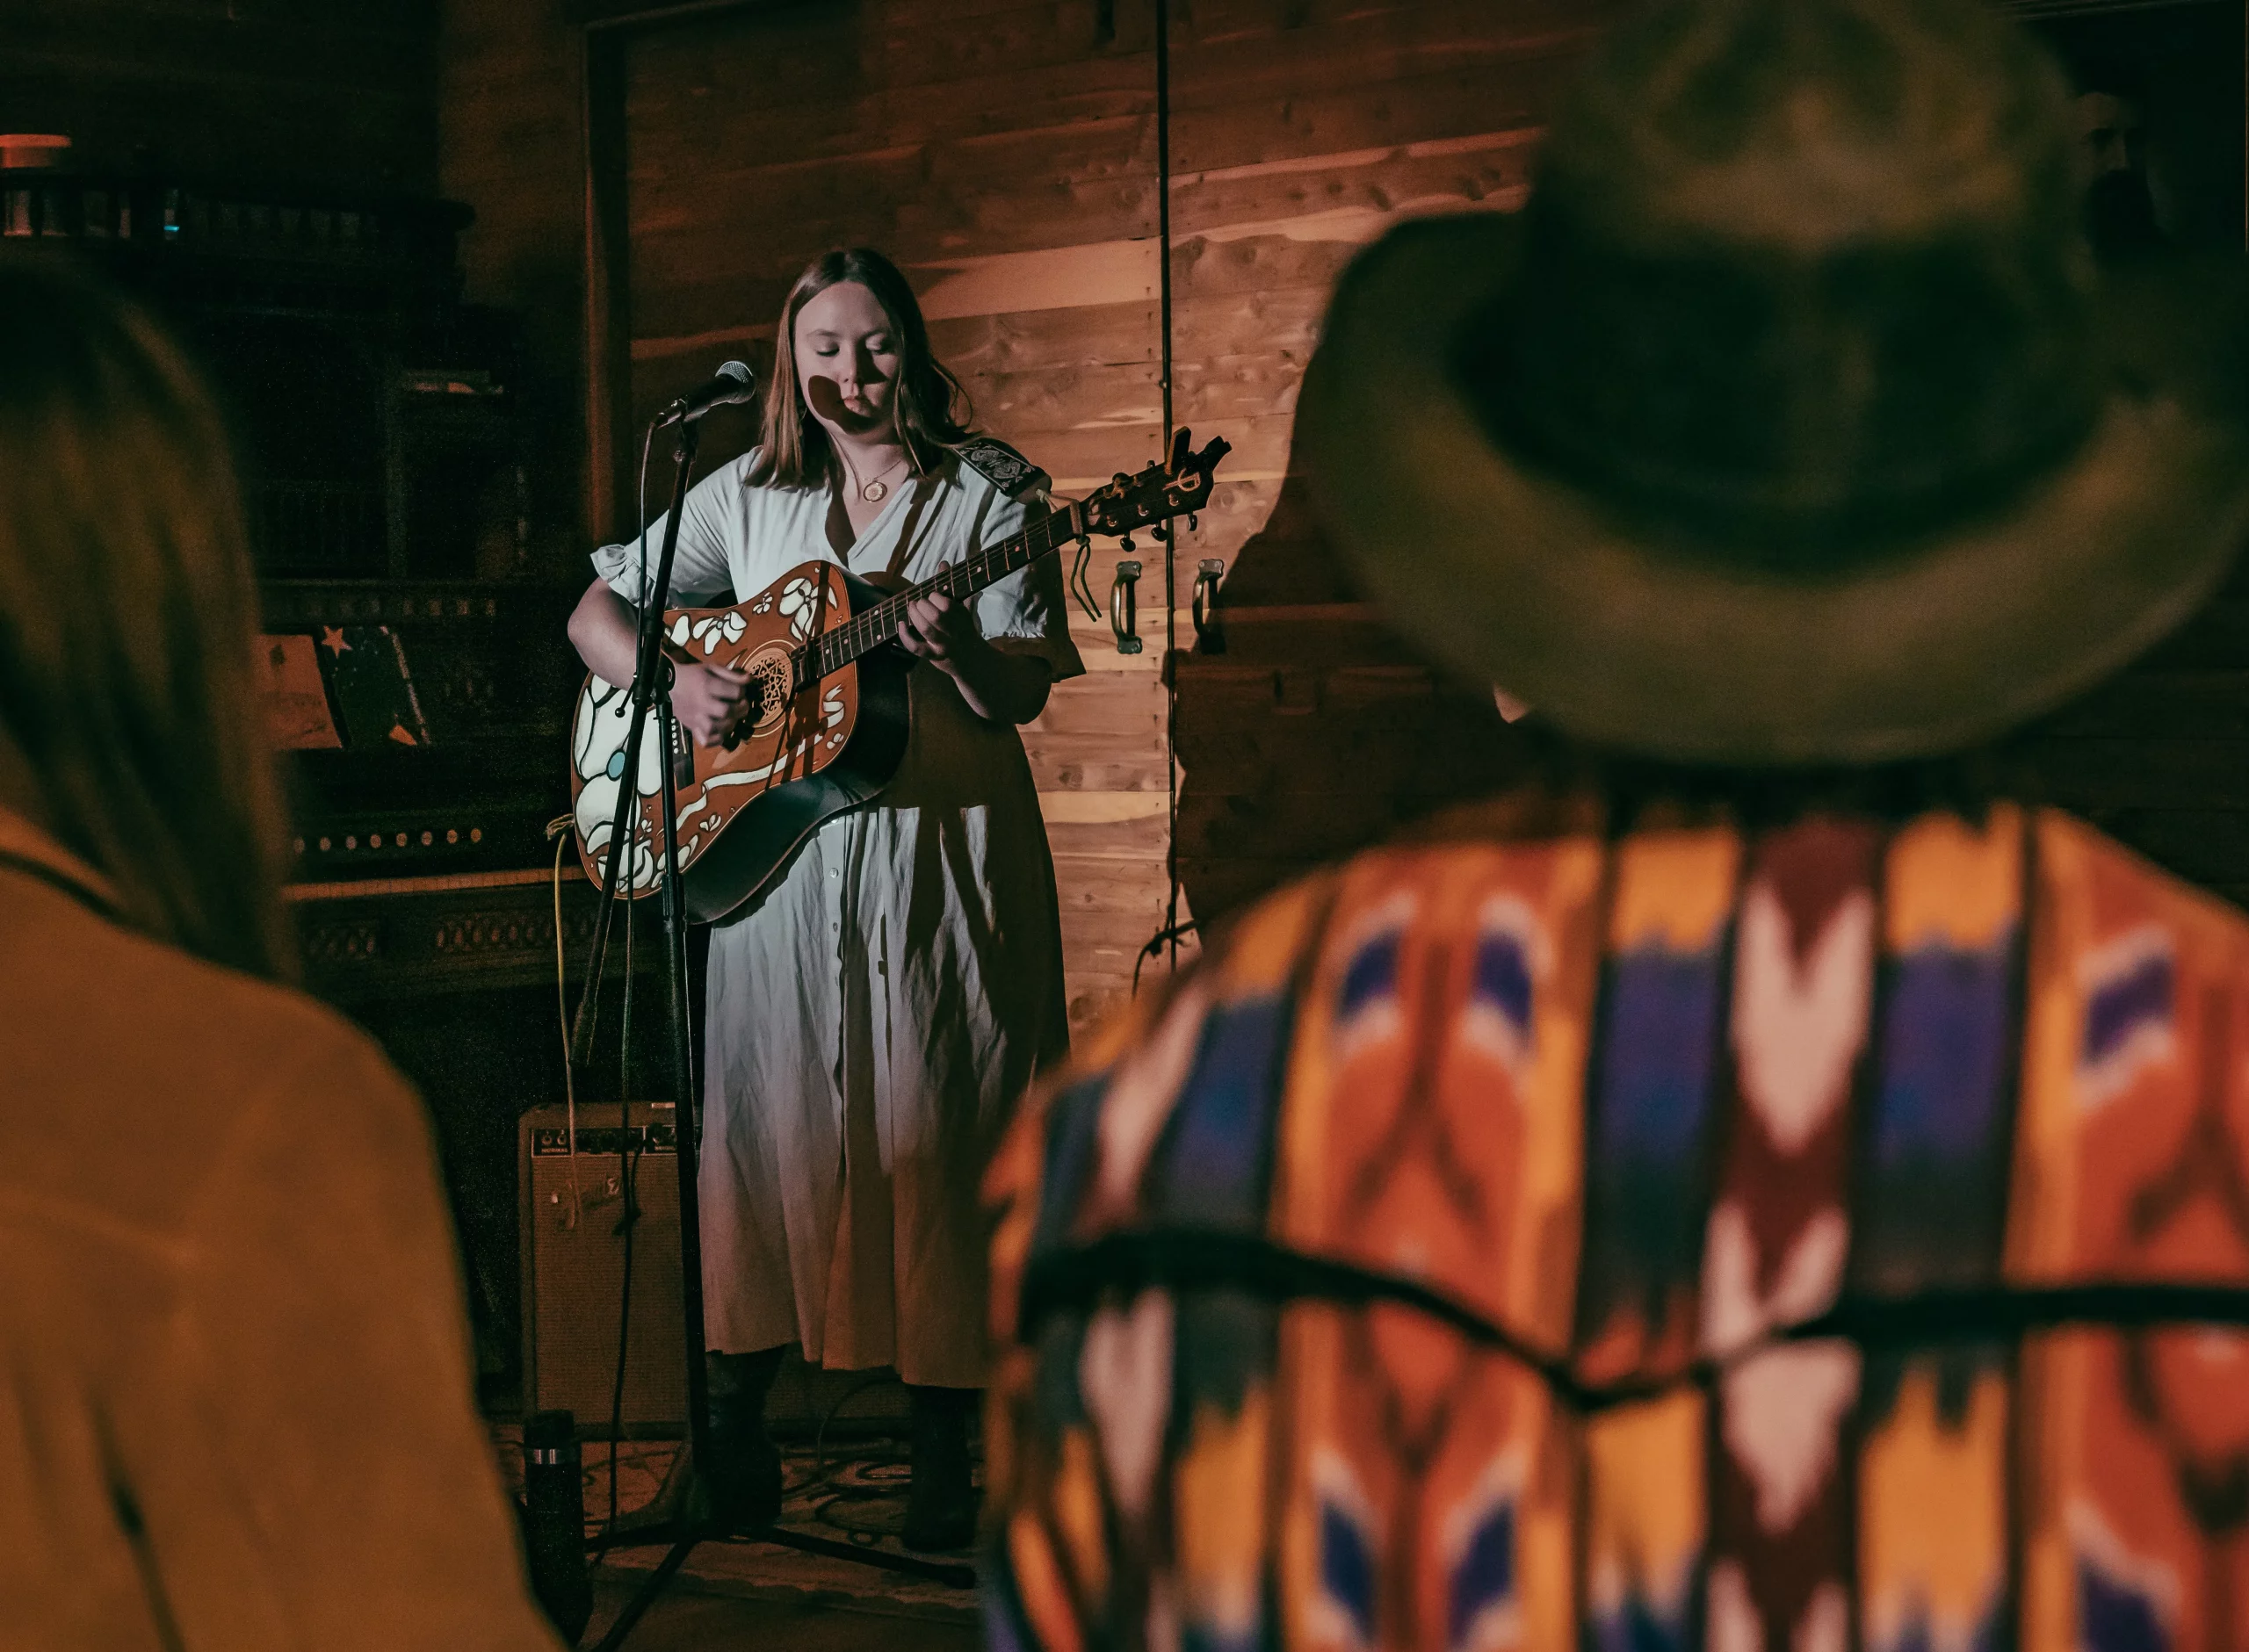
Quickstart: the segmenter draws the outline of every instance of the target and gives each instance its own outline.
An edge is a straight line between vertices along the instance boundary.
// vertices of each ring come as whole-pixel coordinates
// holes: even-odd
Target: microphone
[[[753,372],[741,361],[727,361],[720,367],[713,378],[698,389],[669,403],[657,415],[654,428],[663,429],[677,423],[695,422],[714,408],[752,400],[757,393]]]

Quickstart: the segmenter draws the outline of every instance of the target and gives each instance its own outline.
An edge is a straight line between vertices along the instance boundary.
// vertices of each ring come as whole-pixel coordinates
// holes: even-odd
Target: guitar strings
[[[887,597],[829,631],[792,655],[792,675],[799,686],[807,682],[806,666],[817,665],[817,681],[826,677],[889,640],[900,625],[911,602],[936,590],[961,600],[1073,539],[1079,541],[1079,556],[1070,576],[1070,588],[1096,619],[1098,607],[1090,602],[1085,574],[1090,541],[1067,505],[1030,523],[1019,533],[900,593]]]
[[[960,600],[1052,550],[1059,541],[1052,535],[1057,523],[1066,523],[1070,514],[1067,509],[1049,514],[999,545],[982,551],[925,581],[880,602],[820,637],[816,645],[820,676],[824,678],[890,639],[901,622],[910,603],[936,589]],[[797,678],[801,682],[806,653],[800,653],[794,663]]]

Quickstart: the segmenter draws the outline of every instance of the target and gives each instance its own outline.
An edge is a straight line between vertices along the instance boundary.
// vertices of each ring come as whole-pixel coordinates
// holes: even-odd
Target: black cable
[[[879,1374],[865,1378],[842,1395],[829,1407],[814,1436],[815,1475],[807,1485],[811,1496],[817,1498],[824,1491],[829,1495],[817,1507],[816,1517],[855,1541],[875,1540],[892,1533],[850,1523],[835,1512],[840,1505],[893,1499],[896,1493],[879,1486],[845,1486],[837,1482],[836,1474],[843,1461],[850,1461],[864,1468],[898,1468],[908,1462],[894,1442],[886,1447],[863,1451],[832,1463],[826,1454],[825,1439],[828,1429],[847,1403],[864,1392],[892,1379]]]
[[[623,1439],[623,1403],[627,1369],[635,1238],[640,1216],[637,1199],[637,1173],[640,1153],[628,1129],[620,1143],[620,1179],[623,1206],[618,1225],[624,1239],[618,1313],[618,1354],[613,1375],[609,1462],[609,1507],[605,1533],[613,1540],[618,1526],[618,1455]],[[631,949],[629,943],[626,951],[629,963]]]
[[[618,1348],[612,1381],[608,1467],[608,1511],[603,1535],[604,1549],[616,1539],[619,1521],[618,1459],[624,1430],[623,1406],[629,1359],[630,1313],[639,1209],[636,1187],[639,1154],[630,1119],[633,995],[635,977],[634,946],[638,902],[631,894],[639,857],[637,833],[630,833],[625,841],[611,844],[611,856],[626,855],[621,877],[626,900],[623,981],[620,989],[619,1114],[618,1160],[622,1206],[618,1226],[624,1239],[618,1309]],[[636,593],[643,605],[648,598],[647,484],[655,427],[653,421],[644,435],[636,497],[636,516],[640,523]],[[622,776],[619,784],[637,790],[637,776]],[[598,980],[588,989],[598,993]]]
[[[864,1393],[896,1380],[890,1373],[877,1372],[865,1374],[829,1404],[815,1429],[813,1444],[814,1464],[810,1474],[792,1486],[785,1486],[784,1500],[828,1498],[815,1509],[815,1517],[856,1540],[877,1540],[893,1533],[849,1523],[832,1512],[839,1504],[890,1499],[896,1494],[879,1487],[842,1485],[838,1474],[847,1466],[879,1468],[904,1467],[907,1458],[896,1441],[829,1456],[827,1442],[828,1433],[846,1406]],[[730,1535],[724,1540],[750,1544],[761,1540],[755,1535]]]
[[[874,1501],[893,1495],[876,1488],[838,1485],[835,1475],[842,1460],[832,1463],[826,1454],[825,1442],[828,1431],[846,1405],[864,1391],[893,1380],[886,1374],[874,1373],[852,1386],[831,1403],[814,1433],[814,1475],[799,1492],[816,1498],[827,1491],[827,1500],[819,1504],[816,1516],[855,1540],[879,1538],[886,1533],[850,1525],[831,1512],[839,1504]],[[862,1452],[849,1460],[864,1467],[897,1467],[902,1460],[895,1444],[886,1449]]]
[[[618,1515],[618,1449],[623,1435],[623,1398],[629,1356],[630,1310],[638,1214],[630,1114],[635,938],[639,902],[632,898],[628,883],[625,914],[624,980],[621,991],[618,1114],[618,1159],[621,1208],[618,1230],[624,1239],[618,1315],[618,1350],[613,1374],[610,1430],[608,1525],[613,1535]],[[626,877],[633,876],[638,860],[637,834],[618,848],[627,852]]]
[[[1161,394],[1165,456],[1170,456],[1175,437],[1174,392],[1173,249],[1169,195],[1171,168],[1169,143],[1169,0],[1155,0],[1155,112],[1157,149],[1157,199],[1159,214]],[[1179,806],[1176,751],[1176,521],[1166,521],[1161,537],[1165,548],[1165,654],[1168,898],[1161,938],[1169,937],[1169,964],[1175,972],[1178,960],[1180,883],[1177,847]]]
[[[638,590],[645,596],[647,582],[647,523],[646,518],[647,482],[654,429],[653,423],[645,433],[640,466],[636,509],[641,522],[638,543]],[[582,1002],[582,1010],[588,1017],[583,1045],[589,1067],[591,1064],[591,1050],[597,1035],[601,986],[599,979],[589,979],[585,991],[592,1001],[589,1012]],[[612,859],[623,846],[613,843],[609,846]],[[571,1058],[571,1049],[566,1046],[566,1062]],[[631,784],[629,780],[620,779],[620,784]],[[621,685],[629,694],[630,684]],[[635,655],[637,670],[637,631]]]
[[[1141,968],[1147,959],[1160,953],[1168,942],[1174,944],[1175,953],[1176,941],[1187,934],[1198,933],[1198,926],[1195,920],[1190,919],[1183,921],[1168,925],[1144,944],[1136,956],[1132,979],[1132,993],[1137,993]]]
[[[1088,571],[1091,556],[1091,541],[1088,537],[1077,542],[1068,582],[1070,593],[1080,603],[1088,620],[1098,623],[1104,617],[1089,582]]]
[[[814,1476],[806,1486],[815,1491],[832,1481],[832,1471],[825,1454],[825,1440],[828,1431],[847,1403],[866,1390],[893,1380],[887,1374],[877,1372],[862,1378],[830,1404],[815,1431],[814,1444]]]

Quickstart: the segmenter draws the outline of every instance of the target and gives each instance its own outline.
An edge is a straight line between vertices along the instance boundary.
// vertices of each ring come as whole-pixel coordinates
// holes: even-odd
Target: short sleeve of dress
[[[728,543],[745,467],[755,456],[755,452],[720,468],[691,488],[683,503],[669,595],[669,607],[706,603],[731,593],[733,581],[728,556]],[[597,574],[627,602],[638,606],[643,599],[640,537],[601,547],[591,556]],[[647,577],[653,582],[669,513],[651,521],[645,534]]]
[[[976,599],[976,613],[982,633],[1000,651],[1042,659],[1048,664],[1052,682],[1083,675],[1084,665],[1069,635],[1066,588],[1059,554],[1041,559],[987,588]],[[1030,513],[1023,501],[999,495],[984,516],[977,548],[987,548],[1020,531]],[[1043,496],[1033,496],[1037,508],[1045,509]]]

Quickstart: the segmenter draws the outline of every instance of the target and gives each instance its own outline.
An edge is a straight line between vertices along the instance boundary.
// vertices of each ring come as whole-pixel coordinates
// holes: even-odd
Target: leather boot
[[[763,1409],[786,1349],[777,1347],[744,1354],[706,1353],[710,1461],[701,1476],[712,1519],[733,1532],[758,1530],[771,1526],[780,1511],[783,1477],[780,1454],[766,1432]]]
[[[977,1519],[977,1497],[973,1481],[968,1425],[980,1401],[980,1390],[908,1385],[911,1405],[910,1461],[911,1476],[902,1539],[907,1547],[927,1552],[953,1550],[966,1547],[974,1538]]]

